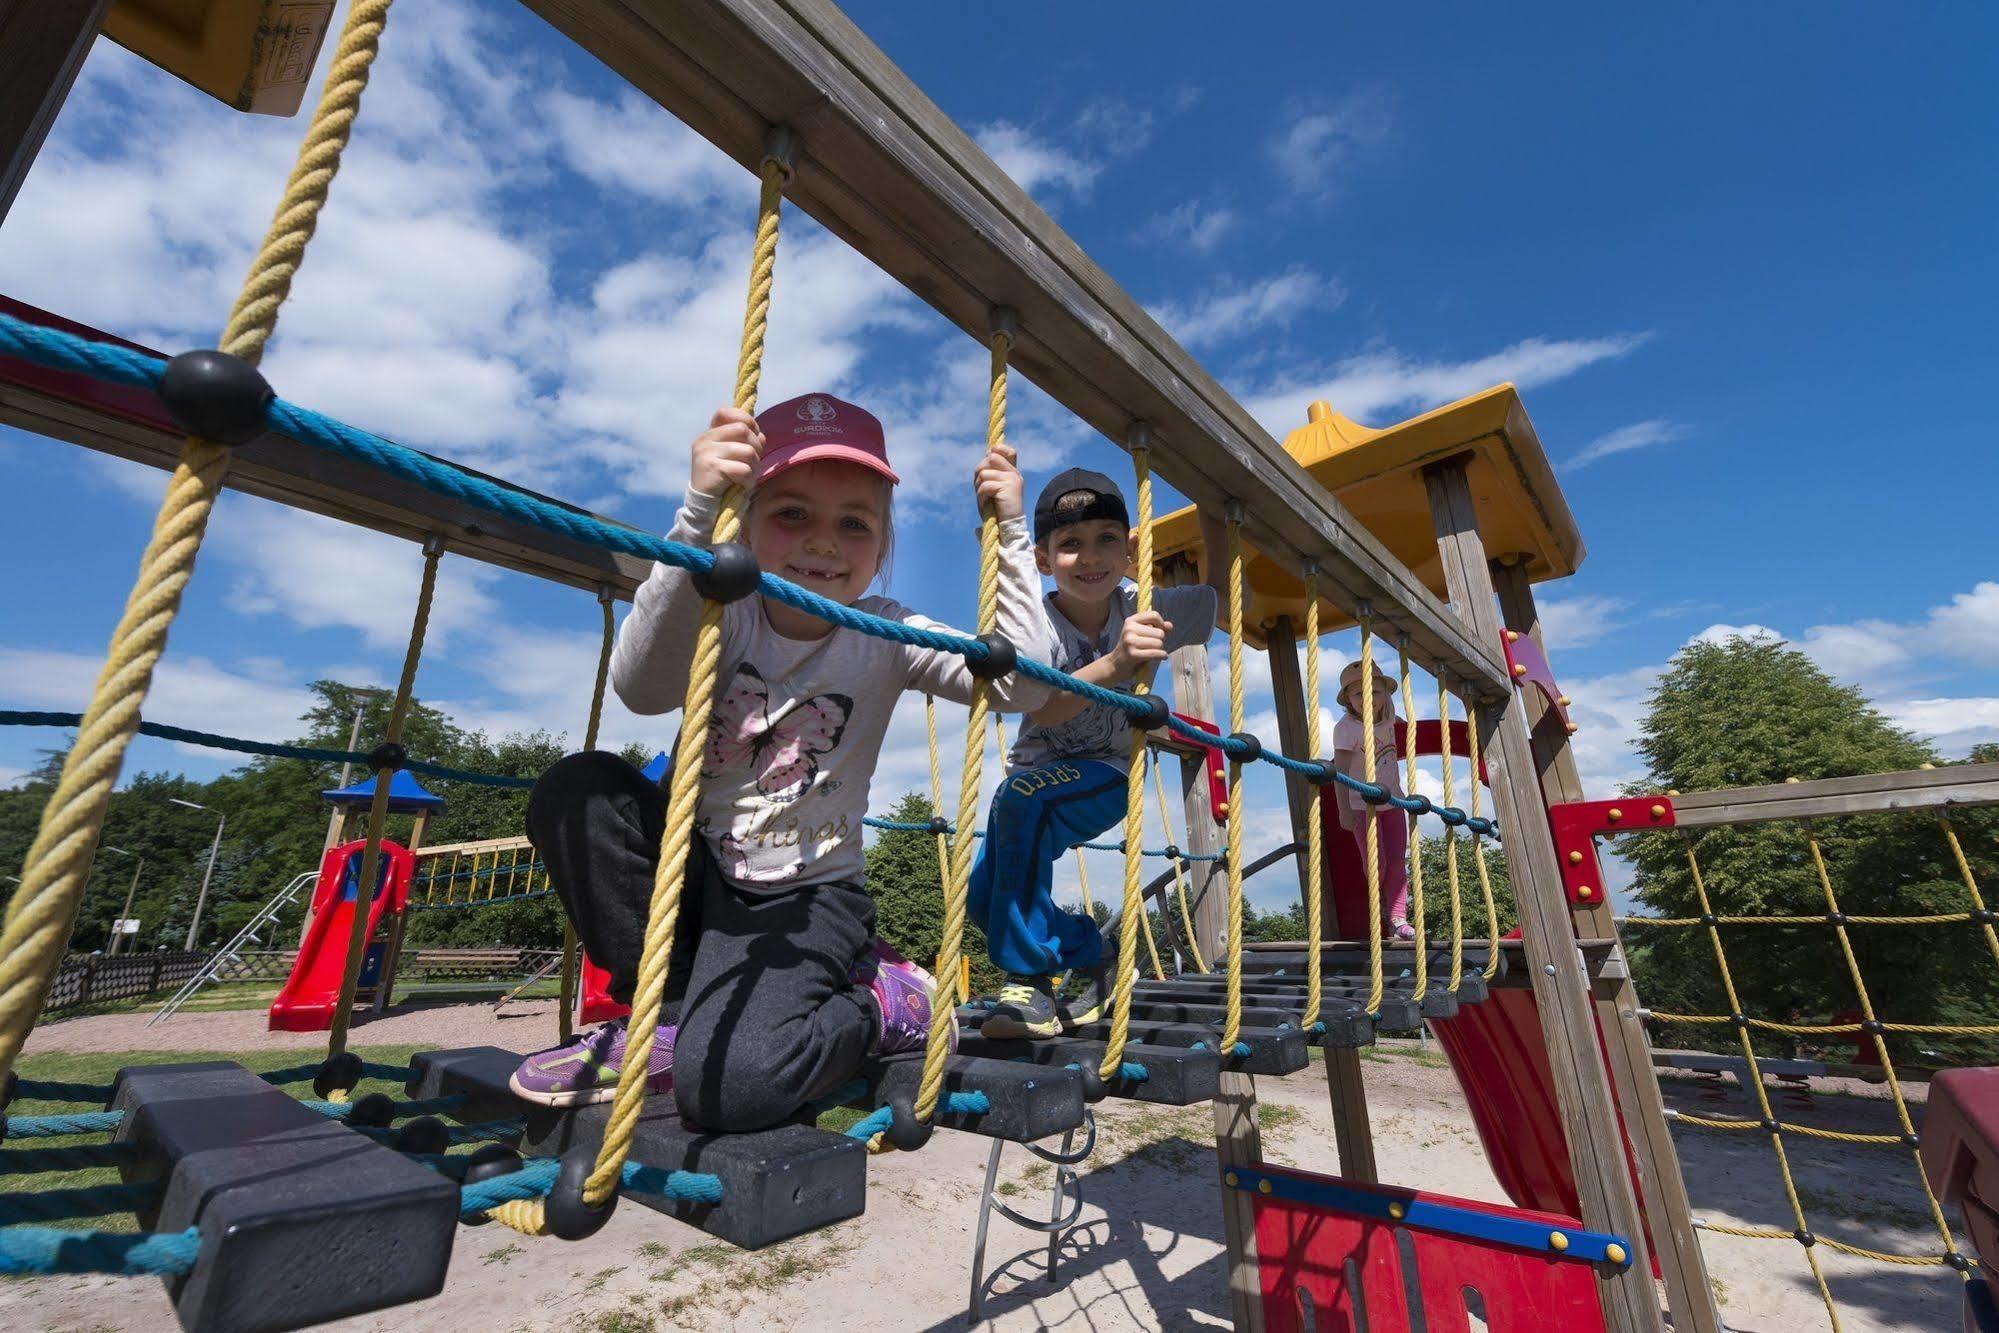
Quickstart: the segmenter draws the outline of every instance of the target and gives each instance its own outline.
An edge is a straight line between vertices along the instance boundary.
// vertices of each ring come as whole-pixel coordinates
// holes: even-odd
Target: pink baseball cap
[[[888,466],[883,428],[878,418],[864,409],[828,394],[811,393],[777,404],[758,414],[757,421],[766,443],[755,479],[759,482],[793,465],[818,460],[850,461],[883,475],[892,483],[899,483],[899,475]]]

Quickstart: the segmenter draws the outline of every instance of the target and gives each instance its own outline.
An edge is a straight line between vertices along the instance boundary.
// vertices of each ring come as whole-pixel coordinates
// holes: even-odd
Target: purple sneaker
[[[527,1056],[509,1081],[514,1092],[522,1099],[553,1107],[575,1107],[613,1100],[626,1051],[628,1018],[617,1018],[575,1035],[569,1042]],[[664,1023],[658,1028],[649,1058],[645,1087],[647,1096],[655,1096],[672,1090],[672,1062],[677,1027]]]
[[[874,942],[872,956],[862,958],[851,974],[856,982],[867,984],[875,999],[880,1025],[874,1054],[879,1058],[924,1049],[927,1042],[936,982],[926,970],[905,959],[878,937]],[[958,1034],[954,1026],[949,1047],[955,1051]]]

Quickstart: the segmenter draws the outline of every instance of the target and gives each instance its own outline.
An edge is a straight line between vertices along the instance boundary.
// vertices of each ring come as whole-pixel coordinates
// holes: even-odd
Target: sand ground
[[[598,1333],[833,1328],[940,1330],[965,1327],[974,1236],[989,1139],[943,1132],[920,1154],[874,1158],[864,1217],[758,1253],[742,1253],[642,1207],[623,1206],[597,1236],[575,1244],[523,1238],[498,1226],[459,1229],[449,1283],[437,1299],[335,1324],[339,1330],[594,1330]],[[1108,1100],[1099,1106],[1100,1143],[1079,1177],[1086,1207],[1060,1246],[1058,1281],[1044,1280],[1045,1240],[994,1216],[989,1239],[985,1315],[995,1330],[1197,1329],[1227,1327],[1219,1196],[1209,1107],[1174,1109]],[[1382,1176],[1388,1182],[1503,1203],[1454,1079],[1434,1054],[1403,1042],[1368,1054],[1364,1066]],[[1794,1172],[1813,1229],[1873,1249],[1919,1254],[1940,1248],[1908,1151],[1790,1138]],[[1707,1234],[1703,1248],[1727,1326],[1745,1333],[1781,1333],[1830,1327],[1799,1246]],[[155,1280],[63,1276],[0,1285],[0,1328],[68,1333],[168,1329],[175,1325]],[[1682,1128],[1675,1132],[1696,1215],[1718,1223],[1791,1229],[1788,1207],[1766,1138]],[[267,1034],[260,1010],[192,1014],[146,1030],[143,1015],[98,1015],[47,1024],[32,1037],[28,1051],[319,1048],[319,1034]],[[1891,1267],[1819,1250],[1845,1329],[1915,1331],[1957,1327],[1958,1281],[1944,1269]],[[551,1004],[520,1004],[498,1018],[488,1004],[394,1011],[356,1031],[357,1044],[498,1045],[526,1052],[551,1040]],[[1258,1079],[1267,1157],[1276,1162],[1332,1173],[1337,1163],[1324,1079],[1317,1066],[1287,1079]],[[1786,1120],[1849,1131],[1895,1132],[1893,1110],[1878,1089],[1857,1085],[1786,1097],[1778,1112]],[[1046,1210],[1051,1171],[1017,1146],[1004,1150],[1000,1189],[1017,1209]],[[1730,1082],[1670,1082],[1668,1104],[1698,1115],[1754,1116],[1745,1095]]]

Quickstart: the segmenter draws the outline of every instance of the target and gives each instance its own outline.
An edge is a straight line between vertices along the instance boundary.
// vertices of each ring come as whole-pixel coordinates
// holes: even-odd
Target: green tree
[[[1470,837],[1447,833],[1428,837],[1419,833],[1427,933],[1432,939],[1448,940],[1450,925],[1450,877],[1445,837],[1456,837],[1458,881],[1464,937],[1470,939],[1487,938],[1488,925],[1476,860]],[[1496,933],[1501,939],[1518,926],[1518,917],[1503,849],[1486,838],[1481,846],[1499,920]]]
[[[1693,791],[1913,769],[1937,759],[1932,747],[1889,722],[1857,689],[1834,682],[1801,652],[1773,641],[1734,639],[1682,649],[1660,681],[1642,726],[1639,748],[1650,769],[1641,789]],[[1660,833],[1627,840],[1637,898],[1661,917],[1697,917],[1702,909],[1687,851],[1692,847],[1712,910],[1719,915],[1825,915],[1829,909],[1810,843],[1813,835],[1842,912],[1851,917],[1962,913],[1970,904],[1934,817],[1874,815],[1819,820],[1808,828],[1794,821],[1713,828],[1690,836]],[[1999,971],[1980,930],[1957,924],[1847,927],[1854,953],[1878,1015],[1885,1021],[1920,1024],[1999,1023]],[[1850,1021],[1859,999],[1834,929],[1814,925],[1721,927],[1743,1011],[1753,1017],[1805,1024]],[[1641,995],[1657,1011],[1727,1014],[1730,1008],[1705,929],[1636,927],[1632,957]],[[1899,1055],[1929,1063],[1992,1060],[1996,1048],[1988,1039],[1922,1037],[1896,1041]],[[1993,812],[1974,810],[1952,816],[1982,883],[1993,883]],[[1733,1040],[1725,1029],[1681,1025],[1668,1029],[1672,1043],[1724,1046]],[[1853,1058],[1851,1037],[1805,1041],[1810,1052],[1838,1060]],[[1758,1033],[1764,1049],[1782,1049],[1783,1041]]]
[[[934,966],[943,938],[943,891],[935,836],[926,831],[883,831],[866,853],[866,885],[877,906],[877,934],[901,954],[928,969]],[[984,933],[968,922],[962,944],[964,956],[970,960],[973,994],[994,994],[1004,978],[990,963]],[[913,792],[903,795],[886,817],[897,822],[927,823],[934,811],[926,795]]]

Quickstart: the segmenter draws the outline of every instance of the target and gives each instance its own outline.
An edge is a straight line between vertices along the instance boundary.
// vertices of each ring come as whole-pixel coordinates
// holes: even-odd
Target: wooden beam
[[[1324,1047],[1323,1053],[1341,1175],[1371,1184],[1379,1181],[1379,1175],[1360,1052],[1350,1047]],[[1279,617],[1265,633],[1281,747],[1287,754],[1311,756],[1307,720],[1312,702],[1305,698],[1295,631],[1288,617]],[[1311,820],[1318,815],[1310,786],[1301,777],[1285,774],[1294,841],[1305,845]],[[1301,895],[1309,893],[1310,884],[1305,856],[1297,858]],[[1336,923],[1324,923],[1321,930],[1336,929]]]
[[[231,489],[419,543],[441,533],[451,553],[591,591],[608,583],[616,596],[627,601],[652,568],[649,562],[552,534],[443,497],[410,483],[280,435],[266,434],[234,451],[225,482]],[[66,441],[169,471],[176,463],[183,438],[155,399],[144,393],[105,385],[81,376],[52,373],[0,356],[0,422],[55,440]],[[1,296],[0,311],[19,319],[118,344],[158,356],[158,352]],[[449,460],[437,460],[465,474],[484,476]]]
[[[995,304],[1017,309],[1022,330],[1012,350],[1012,366],[1113,441],[1136,419],[1152,424],[1154,468],[1182,493],[1203,506],[1240,498],[1248,508],[1247,535],[1257,547],[1291,570],[1317,558],[1337,600],[1371,599],[1376,616],[1411,637],[1416,655],[1497,698],[1507,679],[1496,645],[1476,640],[1180,346],[828,0],[525,0],[530,8],[738,162],[754,168],[771,125],[790,125],[800,137],[797,172],[786,197],[953,322],[983,340]],[[782,261],[775,300],[784,300]]]
[[[1999,763],[1945,765],[1936,768],[1681,794],[1672,797],[1676,826],[1707,827],[1778,820],[1888,812],[1945,811],[1952,807],[1999,804]]]
[[[1598,1026],[1603,1036],[1617,1102],[1621,1108],[1675,1330],[1720,1333],[1722,1325],[1692,1217],[1685,1181],[1655,1073],[1643,1009],[1622,950],[1607,894],[1571,910],[1575,930],[1609,940],[1612,948],[1596,955],[1589,972]],[[1528,690],[1532,745],[1544,799],[1550,803],[1585,800],[1570,735],[1538,691]],[[1537,605],[1523,563],[1494,563],[1490,569],[1506,629],[1527,635],[1546,654]]]
[[[1517,904],[1538,1014],[1585,1226],[1618,1234],[1628,1240],[1632,1260],[1623,1272],[1597,1275],[1606,1328],[1616,1333],[1658,1332],[1662,1325],[1644,1234],[1596,1024],[1589,984],[1577,951],[1527,727],[1526,703],[1511,689],[1501,707],[1480,710],[1481,741]],[[1470,489],[1462,462],[1448,462],[1426,469],[1425,476],[1452,606],[1479,639],[1499,643],[1502,629]]]
[[[0,220],[4,220],[56,117],[99,30],[110,0],[0,0]]]

